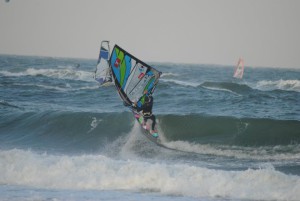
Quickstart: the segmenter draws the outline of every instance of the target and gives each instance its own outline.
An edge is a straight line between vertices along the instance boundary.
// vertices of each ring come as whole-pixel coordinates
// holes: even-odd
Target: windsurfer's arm
[[[132,107],[136,110],[138,111],[136,112],[139,112],[144,109],[143,104],[140,108],[137,104],[137,101],[135,101],[132,103]]]
[[[137,103],[138,102],[134,101],[131,106],[132,108],[137,109]]]

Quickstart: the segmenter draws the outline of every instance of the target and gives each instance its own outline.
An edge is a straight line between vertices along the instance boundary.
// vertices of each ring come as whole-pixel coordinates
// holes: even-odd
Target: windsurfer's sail
[[[241,58],[239,58],[237,65],[235,69],[235,71],[233,77],[237,78],[242,79],[244,72],[244,60]]]
[[[109,41],[102,41],[101,44],[99,56],[95,72],[95,76],[94,77],[97,82],[99,82],[100,85],[103,85],[107,83],[111,83],[112,80],[110,71],[109,64],[110,52]]]
[[[161,73],[159,71],[143,62],[121,48],[117,45],[115,45],[112,52],[110,60],[110,65],[113,79],[116,87],[120,96],[124,102],[124,104],[128,106],[132,105],[132,103],[136,101],[138,106],[142,106],[144,102],[145,92],[149,95],[153,93]]]

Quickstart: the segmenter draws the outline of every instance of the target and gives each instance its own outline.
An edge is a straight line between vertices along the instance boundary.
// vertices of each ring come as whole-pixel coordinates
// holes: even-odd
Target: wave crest
[[[272,81],[268,81],[266,80],[260,81],[256,84],[255,88],[259,89],[260,90],[267,90],[265,91],[274,90],[282,90],[291,91],[300,92],[300,80],[285,80],[279,79],[281,80]]]

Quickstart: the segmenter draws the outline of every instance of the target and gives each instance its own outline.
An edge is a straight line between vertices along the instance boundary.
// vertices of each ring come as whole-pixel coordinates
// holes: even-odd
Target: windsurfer
[[[138,108],[136,102],[133,103],[133,107],[139,112],[142,111],[142,114],[144,118],[143,126],[145,126],[148,119],[152,120],[152,124],[150,133],[152,133],[156,132],[155,129],[156,122],[156,118],[154,114],[152,113],[153,101],[154,100],[152,96],[147,94],[146,95],[144,101],[145,99],[145,101],[143,105],[139,107]]]

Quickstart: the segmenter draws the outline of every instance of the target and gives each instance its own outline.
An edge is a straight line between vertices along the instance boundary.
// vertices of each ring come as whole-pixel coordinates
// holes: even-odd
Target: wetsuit
[[[142,114],[144,118],[144,122],[147,122],[148,119],[151,119],[153,123],[152,124],[152,130],[156,130],[155,129],[156,120],[155,115],[152,114],[153,101],[153,97],[151,96],[149,96],[149,102],[145,102],[141,107],[138,107],[136,108],[138,112],[142,111]]]

